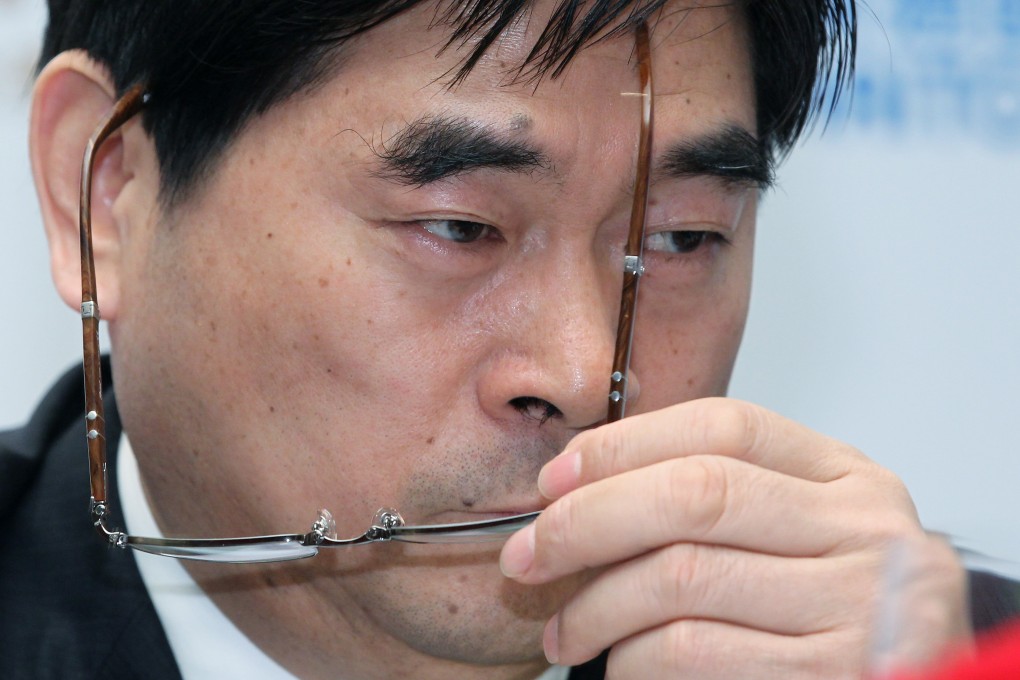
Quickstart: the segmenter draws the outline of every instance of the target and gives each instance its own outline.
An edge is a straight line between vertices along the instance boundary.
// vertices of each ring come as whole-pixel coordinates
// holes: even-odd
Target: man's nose
[[[574,257],[571,262],[542,266],[539,276],[521,276],[531,282],[525,287],[515,286],[518,292],[513,302],[504,307],[507,311],[478,383],[480,405],[489,416],[502,420],[528,418],[541,422],[555,419],[568,429],[579,430],[602,423],[606,419],[622,272],[608,271],[606,262],[593,257]],[[630,399],[637,397],[637,381],[631,373]]]

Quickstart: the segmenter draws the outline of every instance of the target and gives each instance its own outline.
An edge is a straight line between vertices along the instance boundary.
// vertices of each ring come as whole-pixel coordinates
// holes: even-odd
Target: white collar
[[[294,676],[252,642],[219,609],[191,577],[178,560],[131,550],[136,561],[141,577],[165,632],[183,679],[246,677],[264,680],[297,680]],[[116,478],[126,531],[131,534],[160,538],[164,537],[155,520],[142,487],[136,459],[125,432],[120,439],[116,464]],[[568,680],[569,667],[553,666],[535,680]]]
[[[165,632],[183,679],[244,677],[265,680],[297,680],[294,676],[266,654],[239,630],[220,610],[190,576],[178,560],[132,551],[143,581]],[[136,459],[127,436],[120,437],[116,466],[117,483],[126,531],[132,534],[159,538],[163,536],[154,518],[142,487]]]

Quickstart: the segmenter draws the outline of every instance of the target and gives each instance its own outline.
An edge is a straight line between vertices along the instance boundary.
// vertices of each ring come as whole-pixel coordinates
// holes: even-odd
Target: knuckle
[[[889,517],[883,520],[882,525],[886,527],[884,537],[889,540],[902,541],[915,539],[922,534],[922,530],[915,517],[901,513],[890,513]]]
[[[899,512],[890,512],[886,509],[872,509],[862,518],[858,513],[855,527],[853,517],[848,518],[847,535],[856,534],[856,539],[850,535],[850,545],[861,545],[876,544],[882,547],[915,539],[922,531],[912,517]]]
[[[676,621],[666,627],[660,637],[660,643],[657,651],[663,669],[668,669],[670,674],[664,677],[673,677],[688,670],[711,668],[717,652],[713,647],[708,625],[699,625],[694,621]]]
[[[697,590],[700,577],[699,549],[691,544],[675,544],[661,550],[657,557],[648,592],[652,605],[659,609],[664,617],[684,616],[689,613],[694,594]]]
[[[877,549],[884,552],[888,547],[916,537],[921,530],[913,519],[901,513],[878,510],[855,510],[847,508],[844,513],[844,518],[840,530],[841,538],[833,543],[832,553],[849,553],[863,550],[868,551]]]
[[[852,489],[855,498],[859,500],[863,497],[871,500],[871,504],[877,508],[894,506],[909,509],[907,515],[916,517],[913,502],[907,489],[906,485],[900,477],[892,471],[870,460],[864,458],[862,453],[862,459],[859,464],[854,466],[851,474],[844,481],[843,488]]]
[[[847,479],[837,483],[842,501],[841,519],[842,536],[836,548],[856,549],[867,546],[915,540],[924,534],[913,502],[903,482],[892,472],[870,462],[865,472],[853,475],[853,481]]]
[[[653,680],[686,677],[685,672],[698,668],[697,657],[710,658],[712,653],[707,650],[698,651],[699,645],[703,647],[705,643],[696,632],[697,622],[678,621],[644,633],[645,638],[640,645],[641,649],[640,662],[636,664],[635,651],[628,649],[624,654],[620,648],[614,648],[609,655],[605,676],[607,680]]]
[[[788,677],[807,680],[817,678],[830,678],[834,680],[859,680],[866,665],[865,650],[868,640],[862,635],[849,636],[844,634],[823,634],[807,641],[805,646],[791,649],[777,659],[778,663],[789,669]]]
[[[710,456],[697,456],[671,462],[668,472],[660,477],[661,490],[657,497],[657,514],[664,524],[663,531],[675,538],[700,538],[711,534],[724,518],[729,491],[729,481],[725,466],[720,459]]]
[[[871,473],[872,478],[871,483],[874,488],[884,495],[888,495],[907,496],[906,485],[899,476],[887,468],[880,466],[876,464],[872,464],[873,469]]]
[[[731,399],[712,399],[709,405],[714,412],[709,422],[707,436],[719,449],[727,454],[742,457],[747,453],[761,446],[762,440],[770,437],[771,428],[765,411],[749,403]]]

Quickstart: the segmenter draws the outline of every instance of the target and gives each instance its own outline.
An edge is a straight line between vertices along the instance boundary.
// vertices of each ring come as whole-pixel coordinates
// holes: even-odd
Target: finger
[[[864,664],[863,641],[849,634],[829,633],[807,636],[786,636],[738,627],[728,623],[702,620],[681,620],[637,635],[614,646],[608,658],[606,680],[648,680],[686,678],[701,680],[732,680],[736,678],[752,678],[756,680],[816,680],[820,678],[857,678],[863,675]]]
[[[563,665],[575,665],[589,660],[618,641],[678,619],[708,619],[781,635],[805,635],[833,629],[855,619],[867,618],[872,610],[875,579],[865,578],[881,571],[881,556],[843,556],[835,559],[787,558],[695,544],[677,544],[643,555],[604,572],[573,595],[551,622],[547,634],[546,655]]]
[[[727,546],[757,552],[789,556],[814,556],[828,553],[861,530],[862,514],[855,503],[843,503],[820,484],[776,473],[741,461],[711,455],[662,462],[590,484],[552,503],[533,524],[510,538],[503,548],[501,564],[506,575],[526,583],[545,582],[582,569],[619,562],[671,543],[690,542]],[[868,502],[862,492],[860,501]]]
[[[580,486],[624,472],[673,458],[703,455],[719,455],[745,461],[778,472],[813,481],[832,481],[846,475],[863,456],[851,448],[770,411],[745,402],[714,398],[688,402],[661,410],[638,415],[578,435],[565,448],[563,453],[545,466],[539,475],[539,488],[546,497],[556,499]]]
[[[967,574],[955,549],[940,536],[925,535],[919,538],[903,539],[893,542],[886,551],[877,601],[879,605],[874,616],[874,633],[871,646],[871,671],[874,678],[891,676],[895,670],[929,665],[952,642],[962,651],[970,645],[973,634],[968,613]]]

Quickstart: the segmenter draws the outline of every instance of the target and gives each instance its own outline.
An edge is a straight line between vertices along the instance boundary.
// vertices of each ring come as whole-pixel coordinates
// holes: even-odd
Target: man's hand
[[[726,399],[704,399],[633,417],[577,436],[540,474],[539,488],[553,502],[534,524],[512,537],[501,552],[503,572],[522,583],[544,583],[581,570],[597,569],[593,578],[571,598],[545,628],[545,650],[551,661],[567,665],[579,664],[612,646],[608,668],[610,678],[860,678],[868,672],[889,545],[906,545],[925,555],[925,595],[907,616],[921,618],[920,633],[902,642],[913,658],[934,654],[947,642],[968,633],[965,576],[951,550],[923,532],[910,497],[899,480],[854,449],[753,405]]]

